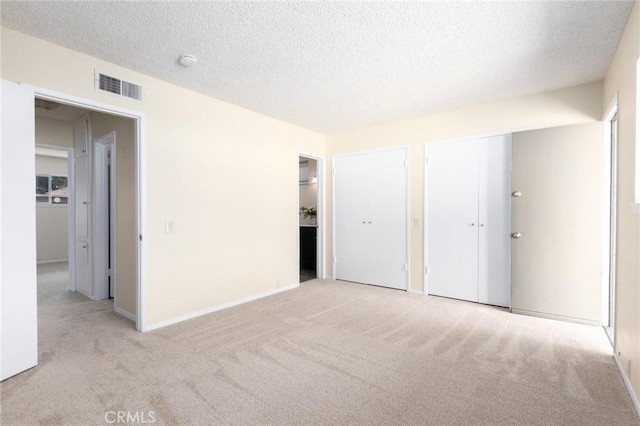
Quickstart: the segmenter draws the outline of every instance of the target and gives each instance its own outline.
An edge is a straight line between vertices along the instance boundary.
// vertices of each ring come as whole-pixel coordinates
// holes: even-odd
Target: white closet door
[[[369,229],[370,264],[369,268],[371,276],[369,283],[376,285],[400,289],[407,289],[407,222],[407,189],[406,148],[367,153],[369,184],[369,213],[366,225]]]
[[[0,154],[1,207],[0,237],[0,291],[1,295],[0,324],[0,381],[8,378],[36,365],[38,361],[37,320],[36,232],[35,225],[35,171],[34,94],[32,90],[2,79],[2,114]]]
[[[428,155],[427,176],[427,245],[428,270],[427,281],[428,294],[472,301],[478,301],[478,144],[476,140],[465,140],[430,144],[426,147]]]
[[[511,135],[502,135],[478,140],[479,158],[479,266],[478,274],[479,302],[499,306],[510,307],[510,260],[511,198],[510,194],[511,182]]]
[[[336,279],[357,282],[368,282],[370,275],[370,245],[365,243],[369,231],[368,220],[368,171],[366,154],[334,157],[334,197],[335,257],[334,270]]]

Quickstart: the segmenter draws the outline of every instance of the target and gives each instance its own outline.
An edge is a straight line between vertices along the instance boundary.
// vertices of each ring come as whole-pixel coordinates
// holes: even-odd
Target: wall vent
[[[142,101],[143,93],[142,86],[104,74],[96,72],[96,90],[104,91],[107,92],[135,100]]]

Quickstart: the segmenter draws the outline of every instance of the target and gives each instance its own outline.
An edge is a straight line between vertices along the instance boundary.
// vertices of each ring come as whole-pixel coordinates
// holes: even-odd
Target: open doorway
[[[299,167],[299,211],[300,215],[299,224],[299,263],[300,283],[322,277],[321,266],[322,241],[321,214],[321,158],[300,155],[298,159]]]
[[[44,152],[45,147],[51,152],[63,152],[67,167],[64,174],[55,170],[38,169],[45,162],[36,155],[36,201],[38,208],[37,244],[38,260],[38,316],[45,318],[53,307],[86,316],[87,312],[114,313],[133,321],[137,320],[137,242],[136,163],[136,121],[130,118],[70,105],[61,102],[35,98],[35,126],[36,154]],[[49,228],[40,217],[54,209],[65,212],[65,227],[58,226],[56,235],[44,232]],[[54,255],[45,256],[45,249],[54,245],[61,246],[60,240],[65,239],[65,256],[61,255],[45,264]],[[65,197],[59,195],[64,177]],[[49,177],[48,189],[44,180]],[[46,201],[52,206],[43,207]]]

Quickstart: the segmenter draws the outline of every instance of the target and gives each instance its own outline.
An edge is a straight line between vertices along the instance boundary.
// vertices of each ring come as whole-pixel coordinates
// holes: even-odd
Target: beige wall
[[[415,119],[367,128],[356,131],[327,136],[327,158],[331,164],[333,155],[394,146],[408,146],[410,174],[409,182],[410,222],[411,226],[409,238],[410,290],[423,291],[424,271],[423,227],[424,209],[424,143],[443,140],[551,127],[597,121],[602,115],[601,102],[602,86],[599,82],[535,95],[508,99],[454,110]],[[328,259],[332,259],[332,216],[327,214]],[[332,212],[331,174],[328,174],[327,212]],[[328,264],[328,272],[332,275],[332,265]]]
[[[36,116],[35,121],[35,134],[36,144],[45,145],[52,145],[64,147],[73,147],[73,127],[72,123],[64,121],[52,119],[47,117]]]
[[[618,169],[617,242],[617,276],[615,345],[623,366],[629,375],[636,394],[640,394],[640,215],[633,213],[631,207],[633,201],[634,187],[635,156],[637,107],[636,106],[636,65],[640,52],[640,6],[636,2],[617,51],[604,81],[603,108],[607,109],[617,91],[619,95]]]
[[[298,283],[298,155],[301,151],[320,156],[324,155],[324,136],[178,87],[17,32],[2,28],[2,78],[140,111],[146,115],[146,152],[147,209],[144,213],[148,228],[143,242],[147,251],[147,321],[149,325]],[[94,88],[94,69],[143,85],[145,96],[143,103],[95,92]],[[165,220],[174,221],[174,234],[165,234]],[[237,197],[251,193],[253,197]]]
[[[308,171],[309,181],[308,185],[299,185],[299,207],[306,206],[318,206],[318,183],[312,183],[313,176],[317,175],[317,161],[313,159],[302,157],[300,157],[300,161],[309,161],[309,167]],[[300,225],[313,223],[310,218],[304,219],[302,215],[300,215]]]
[[[36,204],[36,228],[37,250],[37,261],[42,262],[59,261],[68,259],[68,209],[66,205],[40,205]],[[68,176],[68,160],[64,158],[36,155],[35,162],[36,166],[35,169],[37,174],[43,174],[63,176]],[[38,120],[36,120],[36,129],[38,129]]]
[[[136,154],[135,137],[136,133],[135,120],[102,113],[92,112],[90,117],[92,140],[95,140],[113,131],[116,131],[116,152],[115,156],[116,174],[116,230],[115,289],[116,293],[115,298],[116,307],[130,314],[135,317],[137,310],[137,290],[136,286],[137,272],[137,251],[136,247],[137,229],[136,206]]]

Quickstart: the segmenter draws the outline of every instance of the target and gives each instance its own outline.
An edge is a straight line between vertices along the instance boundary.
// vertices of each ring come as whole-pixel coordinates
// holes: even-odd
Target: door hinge
[[[408,264],[405,263],[403,266],[403,270],[406,271],[408,271]]]
[[[139,237],[139,241],[142,241],[142,236],[140,233]]]
[[[429,157],[425,158],[425,165],[428,165],[429,163],[429,159],[427,158]]]
[[[332,174],[335,175],[336,174],[336,170],[335,167],[332,167]]]
[[[427,275],[429,270],[429,268],[427,267],[425,267],[425,275]]]
[[[406,168],[407,168],[407,160],[403,160],[403,167]]]
[[[337,263],[337,258],[335,255],[333,258],[333,262],[336,263]]]

